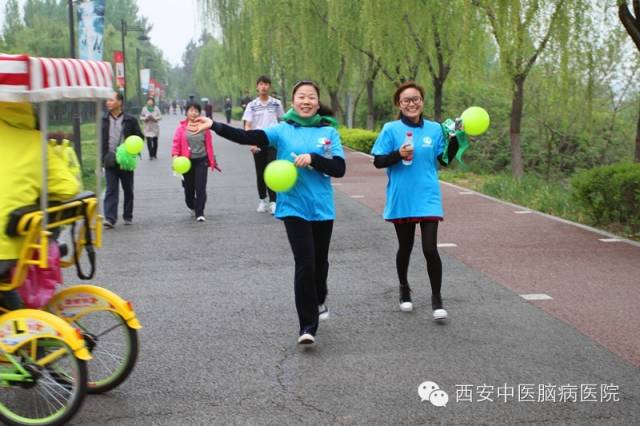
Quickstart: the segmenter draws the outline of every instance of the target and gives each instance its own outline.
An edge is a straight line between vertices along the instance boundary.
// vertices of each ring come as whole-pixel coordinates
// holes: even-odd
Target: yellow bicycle
[[[101,393],[112,389],[125,381],[136,363],[138,352],[138,330],[141,326],[130,303],[109,290],[93,285],[71,285],[58,290],[42,310],[22,309],[9,311],[0,307],[0,421],[13,425],[58,425],[69,421],[80,408],[87,393]],[[79,258],[87,252],[93,270],[95,258],[94,248],[101,247],[103,218],[100,214],[100,199],[88,192],[65,202],[50,206],[47,197],[46,173],[47,165],[47,101],[58,99],[94,100],[96,108],[96,127],[100,128],[101,99],[111,96],[112,69],[106,62],[30,57],[23,55],[0,55],[3,65],[0,79],[0,102],[42,102],[39,112],[42,135],[42,153],[43,181],[39,206],[31,206],[13,212],[6,233],[23,238],[21,250],[9,282],[0,282],[0,292],[15,290],[24,282],[30,267],[47,268],[49,248],[55,234],[64,226],[79,227],[79,232],[72,239],[72,256],[61,261],[61,267],[77,266],[79,278],[88,279],[94,274],[84,275],[79,266]],[[14,76],[22,72],[27,74],[28,86],[22,84],[11,87]],[[100,167],[96,164],[96,193],[100,194]],[[98,130],[97,153],[101,152],[101,138]]]

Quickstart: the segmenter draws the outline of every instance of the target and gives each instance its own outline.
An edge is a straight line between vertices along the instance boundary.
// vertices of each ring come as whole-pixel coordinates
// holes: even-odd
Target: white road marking
[[[516,214],[529,214],[533,212],[530,210],[518,210],[513,212]]]
[[[603,239],[599,239],[599,241],[607,243],[612,242],[620,242],[623,240],[616,238],[601,238]]]
[[[364,198],[366,197],[363,195],[351,195],[351,198],[359,199]]]
[[[457,244],[453,243],[441,243],[437,244],[437,247],[457,247]]]
[[[554,299],[550,296],[546,294],[542,293],[538,294],[525,294],[519,295],[526,300],[550,300]]]

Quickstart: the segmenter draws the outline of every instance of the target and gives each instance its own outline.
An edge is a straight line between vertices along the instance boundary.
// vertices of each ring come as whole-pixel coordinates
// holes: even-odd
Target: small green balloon
[[[142,150],[144,146],[144,142],[142,138],[136,135],[131,135],[125,139],[124,143],[126,151],[130,154],[135,155],[139,154]]]
[[[473,106],[466,109],[461,115],[464,132],[471,136],[478,136],[486,132],[490,124],[490,117],[486,110],[480,107]]]
[[[268,164],[264,172],[264,180],[266,185],[275,192],[287,192],[294,186],[297,180],[298,174],[296,167],[292,162],[285,160],[275,160]]]
[[[173,159],[173,169],[176,173],[183,174],[187,173],[190,170],[191,166],[191,162],[189,158],[183,156],[179,156]]]

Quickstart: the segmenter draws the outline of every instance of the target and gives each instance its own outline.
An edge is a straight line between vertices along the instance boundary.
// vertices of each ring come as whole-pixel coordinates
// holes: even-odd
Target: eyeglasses
[[[412,103],[415,105],[420,105],[423,101],[422,97],[418,96],[413,96],[415,97],[403,98],[399,100],[399,104],[402,106],[407,106],[411,104]]]

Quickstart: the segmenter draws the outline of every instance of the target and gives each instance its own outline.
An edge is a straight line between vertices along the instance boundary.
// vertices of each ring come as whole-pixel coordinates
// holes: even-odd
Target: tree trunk
[[[339,94],[338,90],[329,90],[331,108],[334,114],[334,117],[338,118],[342,117],[343,113],[343,112],[339,99]]]
[[[434,121],[438,122],[442,122],[442,105],[443,87],[444,81],[437,78],[433,78],[434,96],[434,118],[433,116]]]
[[[514,89],[512,101],[510,131],[511,153],[511,159],[512,173],[513,177],[520,178],[524,175],[524,171],[521,144],[521,125],[523,108],[524,94],[524,84],[525,78],[522,76],[517,76],[514,80]]]
[[[367,130],[373,130],[374,126],[375,117],[374,116],[374,80],[370,79],[366,81],[367,99]]]

